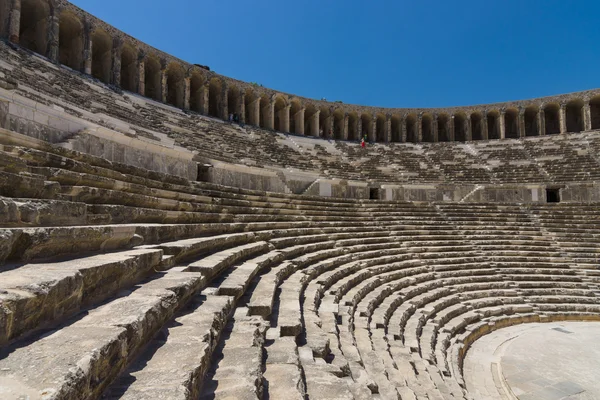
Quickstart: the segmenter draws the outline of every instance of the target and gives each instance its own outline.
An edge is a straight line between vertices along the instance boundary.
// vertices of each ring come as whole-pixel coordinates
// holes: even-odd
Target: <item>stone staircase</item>
[[[471,343],[484,334],[506,326],[528,322],[600,319],[599,279],[600,215],[595,205],[573,204],[542,205],[392,202],[339,199],[251,191],[188,180],[116,163],[51,145],[24,146],[0,136],[0,368],[0,397],[4,399],[157,399],[240,398],[470,399],[462,375],[462,361]]]

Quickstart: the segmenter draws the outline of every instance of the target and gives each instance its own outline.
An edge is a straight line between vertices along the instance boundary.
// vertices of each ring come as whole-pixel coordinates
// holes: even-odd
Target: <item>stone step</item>
[[[103,398],[110,399],[137,400],[162,398],[160,399],[184,400],[198,398],[207,372],[210,366],[211,358],[232,311],[234,299],[226,296],[198,295],[192,301],[193,305],[185,310],[163,329],[140,356],[105,393]]]
[[[87,222],[87,214],[86,205],[82,203],[78,203],[54,200],[13,198],[9,198],[0,196],[0,227],[18,227],[64,225],[85,225]]]
[[[28,264],[0,273],[0,298],[2,305],[0,312],[0,346],[4,345],[20,336],[47,327],[73,315],[82,309],[110,298],[120,290],[131,286],[151,272],[162,263],[162,250],[153,250],[139,249],[87,257],[63,262]]]
[[[0,359],[0,385],[3,389],[3,397],[8,400],[14,399],[51,397],[55,399],[75,399],[98,398],[103,391],[126,367],[136,354],[173,315],[177,309],[203,288],[205,282],[200,274],[168,271],[126,293],[104,305],[99,307],[28,344],[9,349]],[[32,365],[31,360],[41,361]]]
[[[234,316],[223,335],[225,339],[215,358],[212,366],[208,373],[199,400],[220,399],[263,399],[263,355],[265,336],[268,325],[259,317],[253,317],[247,316],[247,309],[242,307],[235,310]]]
[[[0,228],[0,236],[2,240],[0,244],[0,264],[7,261],[20,262],[25,262],[36,260],[50,259],[88,252],[107,251],[133,247],[142,243],[144,239],[136,234],[136,227],[131,225],[102,225],[97,226],[49,227],[21,228]]]

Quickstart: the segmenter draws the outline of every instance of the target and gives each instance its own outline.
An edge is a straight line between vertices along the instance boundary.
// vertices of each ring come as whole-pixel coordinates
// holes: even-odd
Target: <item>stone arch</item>
[[[274,116],[273,114],[274,122],[274,129],[279,132],[289,133],[289,111],[287,107],[287,103],[285,99],[281,96],[276,96],[274,103]]]
[[[217,118],[225,118],[222,113],[223,82],[218,77],[213,77],[209,82],[209,104],[208,115]]]
[[[525,131],[525,136],[538,136],[539,129],[538,124],[538,108],[535,106],[530,106],[525,109],[524,115]]]
[[[458,113],[453,116],[454,132],[454,140],[457,141],[464,142],[467,140],[466,123],[466,116],[462,113]]]
[[[348,114],[348,140],[359,140],[358,123],[359,119],[358,116],[356,112],[352,112]]]
[[[380,113],[376,115],[376,141],[379,142],[383,143],[387,142],[386,131],[386,127],[387,119],[386,115]]]
[[[168,66],[166,70],[167,88],[166,86],[167,95],[166,99],[167,103],[179,108],[184,108],[185,100],[185,71],[182,65],[176,62],[171,62]]]
[[[329,108],[325,106],[320,107],[319,122],[319,132],[322,137],[327,138],[331,138],[333,134],[331,124],[331,112]]]
[[[584,130],[583,115],[583,101],[580,99],[576,99],[568,102],[566,106],[566,124],[567,132],[571,132],[576,133],[580,132]]]
[[[245,93],[244,99],[245,105],[245,114],[244,119],[245,123],[251,125],[255,126],[259,126],[260,120],[260,99],[254,90],[248,88]],[[256,111],[258,106],[258,112]]]
[[[22,0],[21,4],[21,8],[19,40],[20,45],[42,55],[46,55],[48,46],[48,23],[51,12],[50,3],[46,0]],[[10,0],[5,0],[9,5],[8,11],[10,9]]]
[[[123,45],[121,53],[121,80],[120,85],[122,89],[133,92],[137,92],[137,75],[138,71],[137,60],[137,54],[136,50],[134,46],[128,43]]]
[[[101,29],[96,29],[91,33],[92,47],[92,76],[100,80],[105,83],[110,83],[111,75],[112,53],[112,47],[113,41],[110,35],[105,31]]]
[[[488,139],[500,139],[500,124],[499,120],[500,116],[499,112],[496,110],[492,110],[487,113],[487,118],[488,135]]]
[[[472,140],[482,140],[484,139],[483,134],[483,123],[484,123],[482,114],[479,112],[475,112],[470,115],[471,128],[472,134]]]
[[[544,106],[545,133],[546,135],[559,134],[560,132],[560,106],[555,103],[551,103]]]
[[[417,116],[413,114],[408,114],[405,119],[406,123],[406,133],[407,131],[406,142],[408,142],[417,143],[418,139],[417,125],[418,121]]]
[[[510,138],[514,139],[519,138],[519,130],[518,125],[519,111],[514,108],[506,109],[505,116],[505,138],[509,139]]]
[[[161,86],[162,86],[161,79],[161,66],[160,61],[157,56],[150,55],[145,58],[144,63],[144,86],[145,90],[144,93],[146,97],[159,101],[163,100],[162,99]]]
[[[590,105],[591,127],[591,129],[600,129],[600,96],[596,96],[596,97],[591,98],[589,103]]]
[[[450,142],[452,138],[451,137],[449,129],[449,124],[451,119],[449,115],[444,113],[438,115],[437,119],[438,135],[438,142]]]
[[[345,116],[344,109],[338,108],[333,112],[334,138],[336,140],[344,140]]]
[[[227,99],[228,109],[228,113],[234,115],[238,115],[238,119],[239,117],[241,98],[241,91],[237,85],[231,84],[228,89]]]
[[[431,143],[434,142],[433,123],[433,119],[432,115],[428,113],[423,113],[421,120],[422,138],[422,142],[427,142]]]
[[[373,136],[373,128],[372,117],[371,115],[367,113],[363,113],[361,116],[362,126],[362,135],[364,138],[366,134],[366,136],[368,141],[372,141],[374,139]]]
[[[290,102],[290,133],[299,134],[303,134],[304,130],[304,121],[301,114],[302,106],[301,102],[297,99],[295,99]]]
[[[400,116],[396,115],[392,115],[391,120],[391,139],[390,137],[391,142],[400,142],[402,133],[401,132],[401,120]]]
[[[200,113],[204,113],[206,109],[206,101],[205,92],[206,88],[205,84],[206,80],[203,74],[196,70],[192,70],[190,78],[190,110]]]
[[[69,11],[61,11],[59,19],[59,59],[60,63],[78,71],[82,71],[83,65],[84,41],[84,25],[78,16]]]
[[[314,117],[318,110],[313,104],[307,104],[305,111],[305,117],[304,121],[305,125],[305,135],[317,136],[319,132],[319,124],[314,122],[315,117]]]
[[[265,129],[272,129],[271,120],[271,100],[269,96],[265,94],[260,96],[259,103],[259,127]]]

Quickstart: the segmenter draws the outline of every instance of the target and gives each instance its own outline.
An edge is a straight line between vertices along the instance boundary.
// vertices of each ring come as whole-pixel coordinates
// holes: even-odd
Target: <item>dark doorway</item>
[[[372,200],[378,200],[380,199],[380,195],[379,188],[370,188],[370,193],[369,191],[370,197],[368,197]]]
[[[547,203],[559,203],[560,201],[560,189],[546,189],[546,195]]]

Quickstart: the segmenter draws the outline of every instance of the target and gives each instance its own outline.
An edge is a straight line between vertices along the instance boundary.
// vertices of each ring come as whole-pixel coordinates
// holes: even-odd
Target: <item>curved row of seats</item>
[[[470,398],[461,375],[462,360],[471,342],[491,330],[516,323],[570,319],[597,319],[600,315],[598,255],[600,240],[600,223],[593,205],[547,205],[377,202],[297,196],[242,190],[180,179],[33,142],[25,147],[17,135],[0,139],[0,265],[0,398],[106,399],[319,398],[445,399]]]

